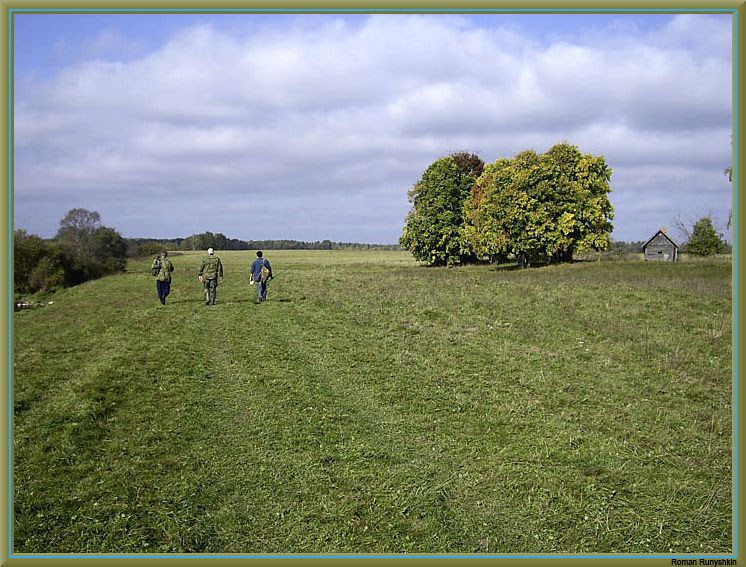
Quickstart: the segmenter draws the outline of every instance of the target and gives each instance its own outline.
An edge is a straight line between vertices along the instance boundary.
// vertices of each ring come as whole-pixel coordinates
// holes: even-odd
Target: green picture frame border
[[[743,338],[740,332],[743,308],[738,301],[740,294],[739,268],[742,245],[738,219],[744,218],[744,199],[737,198],[743,162],[742,139],[744,116],[739,110],[739,99],[743,93],[746,21],[746,1],[684,1],[664,0],[654,3],[637,0],[621,0],[611,4],[598,1],[526,1],[472,0],[461,3],[454,0],[409,0],[405,1],[357,0],[282,1],[278,2],[166,0],[155,3],[141,0],[120,0],[116,5],[100,0],[50,0],[34,2],[26,0],[0,0],[0,59],[2,68],[0,96],[3,110],[0,114],[0,129],[4,134],[0,143],[0,161],[6,198],[2,200],[0,211],[4,230],[0,231],[1,246],[7,273],[2,281],[3,291],[8,299],[2,307],[6,324],[3,328],[3,353],[5,388],[0,388],[0,401],[5,419],[0,419],[0,437],[3,441],[0,457],[0,485],[7,488],[0,493],[0,565],[22,565],[27,566],[65,564],[159,565],[164,566],[187,564],[191,566],[214,565],[216,561],[232,565],[293,564],[364,563],[392,562],[419,565],[435,561],[439,565],[479,561],[479,565],[508,564],[533,565],[588,563],[618,566],[630,563],[655,566],[676,565],[675,559],[696,559],[699,566],[699,556],[637,556],[603,555],[535,557],[527,556],[496,557],[471,555],[455,556],[330,556],[283,555],[271,556],[146,556],[133,558],[119,556],[12,556],[9,546],[11,535],[9,499],[11,488],[11,442],[9,438],[12,415],[10,404],[12,396],[12,277],[13,181],[12,153],[13,133],[12,93],[13,67],[12,25],[14,15],[22,13],[225,13],[238,12],[269,13],[636,13],[729,13],[733,15],[733,266],[734,375],[733,434],[734,452],[733,484],[734,506],[733,529],[734,554],[725,556],[702,556],[703,559],[723,558],[722,565],[733,564],[731,560],[746,562],[742,553],[746,536],[738,536],[744,524],[740,520],[744,494],[739,489],[739,473],[744,453],[738,412],[746,386],[740,386],[738,356]]]

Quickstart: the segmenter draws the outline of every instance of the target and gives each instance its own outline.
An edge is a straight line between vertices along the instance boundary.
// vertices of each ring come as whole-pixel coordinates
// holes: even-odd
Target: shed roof
[[[654,239],[660,234],[662,235],[673,244],[674,247],[678,249],[679,248],[678,244],[673,241],[664,231],[660,230],[658,230],[654,235],[645,242],[642,246],[643,249]]]

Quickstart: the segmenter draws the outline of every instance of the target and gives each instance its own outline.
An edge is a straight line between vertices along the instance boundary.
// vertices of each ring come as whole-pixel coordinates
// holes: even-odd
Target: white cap
[[[207,253],[208,251],[208,254],[212,255],[214,252],[213,248],[208,248]]]

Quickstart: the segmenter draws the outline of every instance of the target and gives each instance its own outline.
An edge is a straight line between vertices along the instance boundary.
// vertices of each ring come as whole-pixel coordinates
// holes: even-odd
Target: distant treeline
[[[644,241],[633,241],[629,242],[612,240],[609,250],[610,253],[622,254],[633,253],[642,253],[642,246],[644,243]]]
[[[14,294],[18,297],[24,294],[52,291],[60,287],[72,286],[113,273],[124,271],[127,260],[127,244],[124,238],[113,228],[101,226],[99,213],[82,209],[72,209],[61,220],[57,235],[52,239],[43,239],[22,229],[14,230],[13,266]]]
[[[207,232],[176,239],[124,238],[116,230],[101,225],[99,213],[78,208],[70,210],[60,222],[60,228],[54,238],[44,239],[19,228],[14,231],[14,292],[17,297],[38,292],[50,292],[56,289],[75,285],[110,274],[124,271],[128,257],[138,257],[154,255],[164,250],[179,250],[184,251],[213,249],[218,250],[335,250],[339,249],[358,250],[399,250],[399,245],[369,244],[326,240],[309,242],[285,239],[277,240],[248,240],[231,239],[220,233]]]
[[[208,231],[183,238],[165,239],[139,238],[132,238],[126,239],[128,244],[128,255],[133,256],[147,256],[156,254],[163,250],[179,250],[183,251],[212,249],[219,250],[365,250],[371,249],[384,250],[399,250],[399,246],[395,244],[373,244],[346,242],[334,242],[330,240],[312,241],[308,242],[288,239],[244,240],[229,238],[221,233],[213,233]]]
[[[680,244],[680,252],[696,255],[706,256],[712,254],[732,254],[732,245],[724,240],[721,234],[717,234],[712,225],[711,219],[705,217],[698,221],[693,230],[691,235],[687,237],[687,240]],[[612,240],[608,253],[615,254],[642,253],[642,247],[645,241],[634,241],[628,242]]]

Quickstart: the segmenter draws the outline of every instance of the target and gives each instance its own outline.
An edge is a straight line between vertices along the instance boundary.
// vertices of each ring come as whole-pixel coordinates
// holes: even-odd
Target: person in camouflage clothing
[[[219,258],[215,256],[213,248],[208,248],[208,255],[202,261],[199,270],[199,281],[204,285],[205,301],[205,305],[215,305],[216,293],[218,282],[222,283],[223,277],[223,269],[222,264]]]
[[[161,304],[165,305],[166,299],[170,292],[171,274],[174,269],[173,265],[167,257],[169,252],[163,251],[152,263],[151,270],[156,279],[156,290]]]

